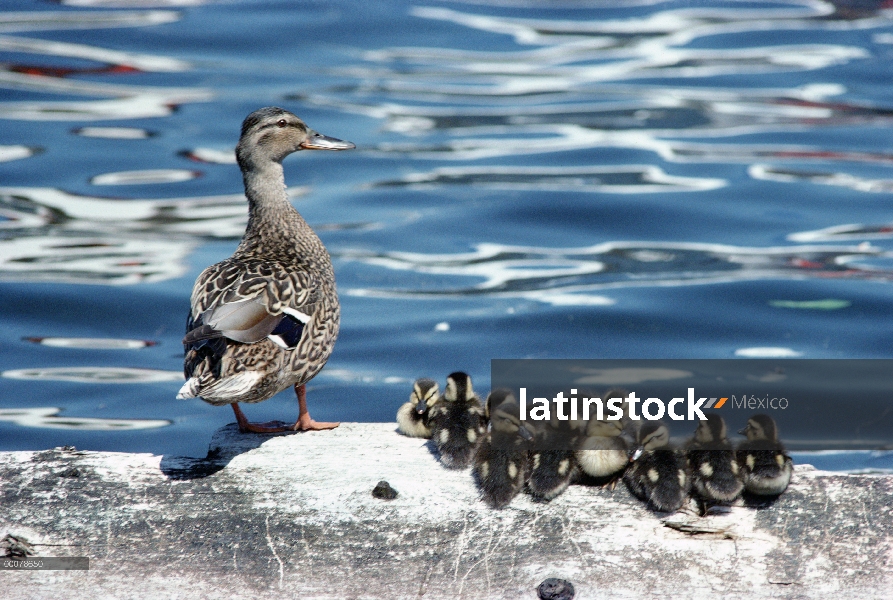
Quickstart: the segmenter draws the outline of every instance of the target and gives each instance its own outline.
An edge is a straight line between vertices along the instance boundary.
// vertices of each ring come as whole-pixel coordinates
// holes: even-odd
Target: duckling
[[[449,468],[466,468],[470,463],[475,451],[486,431],[486,422],[483,408],[478,397],[473,391],[471,379],[465,372],[454,372],[447,377],[447,383],[444,392],[430,413],[429,422],[433,440],[437,446],[442,464]]]
[[[330,138],[313,131],[295,115],[278,107],[265,107],[250,114],[243,123],[235,154],[243,176],[249,216],[245,234],[232,257],[206,268],[195,281],[183,344],[185,381],[176,398],[182,399],[199,397],[213,405],[231,405],[241,432],[269,433],[293,430],[322,430],[337,427],[339,423],[320,423],[313,420],[307,411],[305,384],[321,371],[332,351],[339,329],[340,309],[331,259],[321,241],[288,200],[281,161],[290,154],[302,150],[347,150],[355,147],[352,143]],[[287,387],[294,387],[299,403],[299,417],[292,427],[249,423],[237,403],[265,401]]]
[[[730,504],[740,496],[744,488],[734,450],[727,439],[726,426],[723,417],[712,412],[705,421],[700,421],[693,437],[686,446],[686,453],[692,486],[702,501],[717,504]]]
[[[579,443],[581,431],[579,422],[557,420],[553,415],[553,421],[540,423],[535,434],[535,443],[531,458],[531,471],[528,483],[528,489],[533,496],[541,500],[551,500],[565,491],[570,484],[579,478],[580,469],[575,456],[575,449]]]
[[[529,458],[530,442],[534,438],[527,424],[519,420],[520,407],[517,400],[509,390],[498,389],[491,392],[487,400],[491,421],[491,430],[487,432],[474,457],[472,472],[482,493],[484,499],[492,508],[501,508],[509,504],[525,484],[529,473]]]
[[[627,442],[622,436],[626,424],[626,420],[601,420],[591,419],[587,427],[585,435],[576,451],[575,456],[583,472],[592,477],[599,479],[612,478],[607,484],[616,483],[616,476],[622,474],[629,464],[629,448]]]
[[[502,388],[491,391],[483,405],[485,418],[488,423],[488,431],[490,431],[492,427],[492,416],[501,403],[506,401],[509,396],[513,396],[510,390]],[[520,406],[516,414],[520,415]],[[518,417],[515,421],[520,421]]]
[[[777,427],[773,419],[767,415],[760,414],[750,418],[745,428],[738,432],[748,438],[737,447],[737,460],[742,473],[744,485],[747,492],[760,496],[778,495],[784,492],[789,484],[793,470],[792,458],[787,455],[784,447],[778,439]]]
[[[415,381],[408,403],[403,404],[398,410],[396,417],[399,430],[404,434],[411,437],[430,438],[432,433],[428,423],[430,410],[437,402],[439,398],[439,386],[434,380],[427,378],[421,378]]]
[[[669,447],[669,431],[664,424],[657,422],[648,422],[638,430],[636,440],[638,445],[630,457],[632,464],[624,475],[624,480],[632,493],[641,499],[647,501],[652,508],[658,511],[673,512],[681,508],[687,497],[689,488],[689,478],[686,472],[684,460],[680,458],[675,450]]]

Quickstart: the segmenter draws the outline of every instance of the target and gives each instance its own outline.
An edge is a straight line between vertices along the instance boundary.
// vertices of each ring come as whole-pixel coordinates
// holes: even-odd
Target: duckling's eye
[[[287,126],[287,122],[285,119],[281,119],[277,122],[277,126],[281,128],[283,128]]]

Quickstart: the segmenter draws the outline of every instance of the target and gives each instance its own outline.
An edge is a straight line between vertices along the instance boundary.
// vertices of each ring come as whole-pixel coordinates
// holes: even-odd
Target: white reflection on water
[[[50,69],[43,72],[17,72],[14,65],[5,65],[0,71],[0,88],[55,94],[97,97],[101,98],[81,101],[59,100],[0,102],[0,118],[23,120],[60,121],[109,120],[167,116],[181,103],[208,101],[214,97],[210,90],[197,88],[167,88],[147,86],[133,86],[84,81],[56,76]],[[143,11],[49,11],[0,13],[0,33],[48,31],[148,26],[174,22],[181,18],[177,11],[147,10]],[[0,51],[47,55],[83,59],[105,64],[107,70],[126,68],[146,72],[181,72],[190,68],[188,63],[168,57],[119,51],[87,45],[5,35],[0,35]]]
[[[546,155],[559,152],[603,148],[648,150],[669,162],[704,163],[749,162],[762,159],[889,161],[892,157],[853,152],[830,152],[827,148],[709,143],[705,138],[809,129],[860,123],[889,123],[893,116],[889,109],[832,99],[848,91],[839,83],[818,81],[788,88],[762,87],[728,88],[720,78],[735,74],[759,76],[771,73],[814,71],[869,58],[872,52],[860,46],[835,43],[764,43],[774,31],[774,39],[806,39],[804,34],[785,36],[785,32],[816,32],[886,27],[890,21],[874,7],[836,7],[831,3],[806,1],[797,3],[670,9],[626,19],[563,20],[487,14],[487,6],[463,8],[415,7],[409,10],[417,18],[450,22],[457,26],[511,37],[520,47],[498,52],[435,47],[396,47],[367,51],[363,62],[337,71],[357,81],[320,94],[295,94],[296,98],[384,119],[384,129],[416,139],[406,143],[382,142],[378,152],[442,161],[474,161],[522,155]],[[453,180],[435,176],[429,184],[451,184]],[[755,44],[747,44],[747,34],[754,34]],[[647,78],[661,80],[660,85],[643,81]],[[480,178],[468,185],[487,185]]]
[[[884,239],[893,237],[893,223],[879,225],[870,225],[854,224],[838,225],[811,231],[799,232],[788,235],[787,239],[794,242],[804,243],[846,241],[877,239]]]
[[[27,337],[22,340],[51,347],[96,350],[96,349],[123,350],[138,349],[156,345],[156,342],[143,340],[112,338],[81,338],[59,337]]]
[[[0,162],[5,162],[27,158],[41,151],[39,148],[25,146],[23,145],[6,145],[4,146],[0,146]]]
[[[181,17],[177,11],[155,11],[87,11],[83,12],[61,11],[3,12],[0,16],[0,32],[5,33],[13,32],[73,30],[149,26],[175,22]]]
[[[81,236],[68,236],[54,235],[0,239],[0,279],[11,281],[105,284],[131,284],[156,282],[180,276],[186,271],[184,260],[194,247],[195,243],[174,240],[100,237],[95,235]]]
[[[835,8],[832,3],[815,0],[806,1],[780,6],[769,5],[751,8],[707,7],[672,9],[625,19],[572,20],[523,18],[467,13],[445,8],[431,7],[417,7],[412,9],[412,14],[421,18],[450,21],[466,27],[512,36],[519,45],[592,44],[600,49],[615,49],[618,55],[639,55],[670,46],[684,45],[695,39],[716,35],[762,31],[791,31],[801,29],[851,29],[872,27],[886,24],[886,20],[870,10],[853,18],[822,19],[833,15]]]
[[[345,290],[347,294],[359,296],[417,298],[484,295],[523,298],[558,305],[608,304],[612,300],[591,293],[602,290],[635,287],[662,287],[779,278],[787,279],[832,278],[872,279],[888,281],[893,279],[893,271],[863,267],[856,260],[892,255],[866,243],[855,246],[799,246],[760,248],[701,243],[669,242],[611,242],[588,247],[572,248],[554,248],[480,244],[474,252],[453,254],[346,252],[337,255],[339,259],[356,261],[370,266],[442,278],[467,277],[483,280],[476,284],[451,287],[447,284],[403,289],[357,288]],[[410,279],[418,285],[419,276]]]
[[[858,191],[872,193],[888,193],[893,192],[893,179],[868,179],[841,172],[815,171],[805,171],[793,169],[785,169],[759,164],[749,166],[748,172],[752,178],[787,183],[807,182],[815,184],[849,188]]]
[[[8,421],[20,426],[29,427],[76,430],[112,431],[135,430],[157,428],[171,425],[173,421],[165,420],[133,419],[108,419],[98,418],[64,417],[56,416],[62,409],[54,407],[37,407],[35,408],[9,409],[0,409],[0,421]]]
[[[151,369],[119,367],[59,367],[57,368],[42,368],[9,370],[0,372],[0,376],[11,379],[30,380],[69,381],[69,382],[88,383],[129,384],[137,383],[182,382],[184,378],[183,373],[179,371],[167,371]]]
[[[180,60],[158,55],[147,55],[99,48],[89,45],[7,36],[0,36],[0,51],[8,51],[84,59],[123,66],[128,66],[134,69],[151,72],[182,72],[190,67],[189,63]],[[48,20],[38,25],[32,30],[58,30],[67,28],[66,25],[72,22],[71,17],[79,13],[65,12],[67,17],[64,21]],[[177,13],[171,13],[168,20],[160,21],[156,15],[131,20],[127,26],[157,25],[163,22],[173,22],[178,20]],[[8,22],[8,13],[1,13],[0,18],[0,29]],[[87,29],[93,29],[97,27],[83,27]]]
[[[49,281],[65,283],[128,284],[156,282],[180,276],[186,271],[186,258],[203,239],[238,239],[243,235],[247,221],[247,205],[243,194],[163,199],[139,199],[125,200],[73,194],[54,188],[0,187],[0,281]],[[370,229],[379,226],[374,221],[315,225],[318,231],[338,229]],[[296,198],[306,194],[310,188],[296,186],[288,189],[289,197]]]
[[[53,188],[0,187],[0,231],[5,232],[0,238],[0,279],[22,281],[50,281],[72,283],[131,284],[159,281],[180,276],[186,271],[185,260],[202,238],[238,238],[243,234],[247,218],[246,202],[243,194],[156,200],[124,200],[72,194]],[[295,197],[307,192],[306,188],[295,188],[290,191]]]
[[[90,183],[94,185],[139,185],[186,182],[202,175],[200,171],[181,169],[150,169],[148,170],[124,171],[100,174],[91,178]]]
[[[100,226],[103,231],[116,230],[122,232],[154,232],[161,238],[168,233],[188,233],[195,236],[222,237],[242,236],[247,220],[247,203],[243,193],[213,196],[164,199],[117,199],[75,194],[54,188],[24,187],[0,187],[0,207],[12,214],[40,216],[42,225],[56,225],[67,231],[95,232]],[[295,198],[307,193],[308,187],[289,188],[290,197]],[[14,224],[7,224],[8,229]]]
[[[83,127],[74,129],[71,133],[85,137],[112,139],[145,139],[153,136],[154,133],[144,129],[127,127]]]
[[[0,187],[0,230],[6,233],[0,237],[0,279],[22,281],[51,281],[69,283],[130,284],[158,281],[179,276],[186,270],[185,260],[201,238],[228,238],[242,236],[247,218],[244,195],[240,194],[194,198],[155,200],[125,200],[76,195],[52,188]]]
[[[423,188],[441,185],[470,185],[478,187],[523,190],[558,190],[582,192],[619,193],[641,193],[695,191],[720,188],[726,184],[723,179],[673,176],[652,165],[626,165],[617,167],[450,167],[442,167],[430,172],[408,174],[399,180],[377,182],[372,187],[398,187]]]
[[[197,6],[208,3],[208,0],[57,0],[63,5],[77,7],[102,8],[143,8],[166,7],[176,7]]]
[[[750,348],[742,348],[735,350],[734,355],[739,357],[750,358],[795,358],[800,357],[804,354],[789,348],[781,347],[752,347]]]
[[[232,149],[226,150],[222,150],[211,148],[204,148],[200,147],[185,151],[181,154],[197,162],[216,164],[237,164],[235,154]]]
[[[575,367],[562,369],[568,372],[577,374],[573,380],[573,383],[585,386],[601,385],[618,386],[625,386],[644,383],[651,381],[669,381],[693,377],[693,372],[679,369],[663,368],[601,368]]]

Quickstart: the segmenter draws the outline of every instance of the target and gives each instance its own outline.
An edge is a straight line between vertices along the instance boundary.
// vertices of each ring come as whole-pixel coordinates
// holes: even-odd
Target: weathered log
[[[551,503],[538,503],[522,493],[505,510],[491,510],[481,500],[468,471],[448,471],[439,465],[428,442],[399,435],[392,424],[344,424],[334,431],[275,436],[239,434],[232,425],[217,431],[206,459],[54,449],[49,451],[0,453],[0,538],[10,534],[27,540],[39,556],[89,556],[89,571],[2,571],[3,597],[28,598],[452,598],[537,598],[537,586],[549,576],[572,581],[577,598],[893,598],[893,477],[833,474],[798,465],[791,487],[777,502],[762,507],[736,506],[723,513],[704,517],[683,513],[670,516],[652,513],[625,490],[575,485]],[[399,493],[390,501],[388,491],[371,492],[384,479]]]

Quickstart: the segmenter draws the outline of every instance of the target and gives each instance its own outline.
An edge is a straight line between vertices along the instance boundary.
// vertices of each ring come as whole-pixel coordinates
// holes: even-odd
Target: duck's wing
[[[200,275],[193,290],[190,317],[183,342],[187,347],[205,340],[225,338],[244,343],[253,343],[269,337],[279,345],[293,347],[299,340],[304,326],[312,317],[319,294],[319,286],[313,275],[306,271],[286,269],[283,265],[272,262],[234,262],[224,261],[208,268]]]

